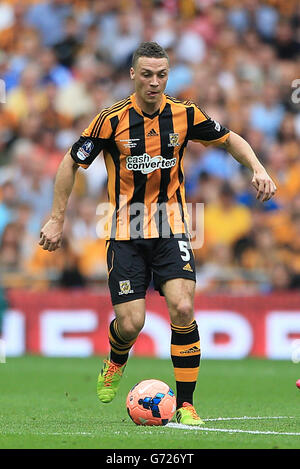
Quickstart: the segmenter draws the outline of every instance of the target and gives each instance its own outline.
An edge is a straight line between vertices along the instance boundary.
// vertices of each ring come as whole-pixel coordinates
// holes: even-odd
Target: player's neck
[[[141,109],[143,113],[151,115],[155,113],[160,109],[162,102],[162,96],[161,96],[159,101],[154,103],[147,103],[136,94],[135,96],[137,105]]]

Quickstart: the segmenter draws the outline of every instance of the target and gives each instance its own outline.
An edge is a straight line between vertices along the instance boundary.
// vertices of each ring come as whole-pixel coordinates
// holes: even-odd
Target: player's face
[[[142,108],[145,107],[146,109],[152,108],[155,110],[159,108],[163,92],[165,90],[168,78],[169,68],[168,60],[165,58],[157,58],[139,57],[135,67],[130,69],[130,73],[131,79],[133,79],[135,83],[135,90],[138,101]]]

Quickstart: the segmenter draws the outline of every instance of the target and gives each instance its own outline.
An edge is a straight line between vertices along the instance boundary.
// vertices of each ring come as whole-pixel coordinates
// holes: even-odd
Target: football
[[[150,379],[148,380],[144,380],[138,383],[129,391],[126,402],[127,410],[130,417],[136,425],[155,426],[164,426],[171,420],[176,410],[176,399],[175,394],[171,388],[164,382],[154,379]]]

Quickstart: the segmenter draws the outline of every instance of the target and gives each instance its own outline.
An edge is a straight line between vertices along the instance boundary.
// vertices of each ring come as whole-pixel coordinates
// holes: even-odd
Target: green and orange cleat
[[[199,417],[193,405],[187,402],[184,402],[181,408],[177,409],[176,414],[176,422],[184,425],[197,426],[204,425],[204,424],[203,420]]]
[[[111,402],[114,398],[117,392],[126,364],[122,365],[116,364],[108,359],[104,361],[103,367],[98,377],[97,388],[97,395],[99,399],[102,403],[107,403]]]

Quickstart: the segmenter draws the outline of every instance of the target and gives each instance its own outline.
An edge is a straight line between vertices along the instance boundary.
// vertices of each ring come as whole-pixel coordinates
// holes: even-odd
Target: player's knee
[[[119,326],[120,333],[124,339],[129,340],[136,338],[142,329],[144,325],[144,317],[140,317],[136,318],[132,317],[128,317],[123,320]]]
[[[183,298],[178,301],[174,306],[172,317],[172,322],[177,325],[181,326],[185,326],[191,323],[194,317],[194,310],[192,302],[188,299]]]

